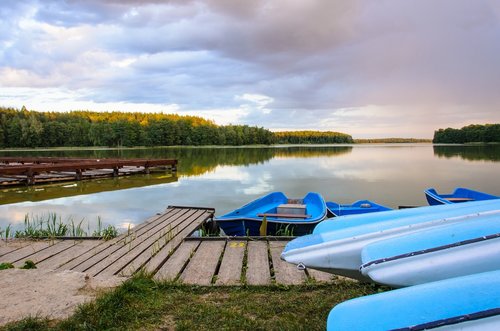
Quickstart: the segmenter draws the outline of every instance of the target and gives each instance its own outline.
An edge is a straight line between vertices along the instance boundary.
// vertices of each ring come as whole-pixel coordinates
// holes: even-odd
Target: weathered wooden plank
[[[212,216],[212,212],[205,210],[198,210],[191,220],[187,220],[183,224],[178,226],[175,230],[178,233],[168,241],[159,240],[158,244],[155,243],[151,248],[144,251],[131,262],[127,267],[122,270],[121,275],[125,276],[129,276],[133,274],[147,262],[148,262],[144,269],[148,272],[154,272],[158,267],[182,242],[186,236],[187,236],[196,229],[208,218]],[[105,273],[109,274],[109,270],[105,270]]]
[[[0,262],[7,262],[14,263],[21,260],[29,259],[30,256],[58,242],[59,241],[40,241],[34,242],[29,244],[29,245],[4,255],[0,258]]]
[[[0,257],[6,254],[26,246],[30,244],[30,242],[23,240],[7,240],[9,241],[4,240],[0,240]]]
[[[246,248],[246,241],[231,241],[233,240],[227,242],[224,252],[222,260],[217,279],[215,285],[237,285],[241,284],[241,276],[243,264],[243,259],[245,254]]]
[[[287,242],[279,241],[270,241],[269,243],[270,251],[272,259],[276,283],[284,285],[295,285],[302,284],[306,278],[304,271],[297,269],[295,265],[288,263],[284,261],[280,258],[281,253]]]
[[[45,249],[39,251],[29,257],[29,259],[36,264],[44,260],[65,250],[74,245],[75,245],[75,241],[71,240],[64,240],[51,245]],[[21,260],[13,263],[15,267],[20,267],[25,263]]]
[[[132,249],[128,250],[126,247],[114,253],[88,270],[90,274],[95,275],[99,274],[106,275],[112,275],[118,273],[126,266],[129,273],[134,273],[149,259],[161,249],[168,241],[177,236],[178,232],[186,225],[190,224],[205,212],[201,210],[188,210],[186,213],[163,224],[163,228],[158,227],[152,230],[155,232],[142,237],[144,240],[132,242]],[[136,258],[138,260],[127,267],[127,265]]]
[[[201,241],[192,241],[184,241],[180,246],[165,263],[158,271],[155,275],[154,278],[158,280],[166,280],[170,281],[175,280],[188,260],[189,260],[198,247]]]
[[[152,231],[164,222],[175,216],[179,211],[169,209],[165,214],[157,215],[144,224],[139,225],[137,229],[133,229],[130,233],[108,241],[99,246],[97,246],[91,254],[84,254],[87,255],[78,258],[68,264],[61,267],[67,269],[70,265],[72,270],[83,272],[111,254],[117,250],[125,246],[131,247],[132,243],[136,240],[141,238],[145,234]]]
[[[181,281],[187,284],[210,285],[218,264],[220,256],[225,246],[225,241],[203,241],[188,264],[186,268],[180,277]]]
[[[271,278],[269,265],[268,250],[268,245],[267,241],[249,241],[247,244],[247,259],[246,282],[249,285],[267,285],[271,283]]]
[[[334,275],[329,273],[313,269],[309,269],[308,267],[307,271],[310,277],[312,278],[317,282],[331,282]]]
[[[94,248],[103,242],[99,240],[82,240],[80,241],[76,241],[74,246],[71,247],[38,263],[37,266],[38,268],[51,269],[56,269],[74,259],[82,254],[87,252],[93,248]]]

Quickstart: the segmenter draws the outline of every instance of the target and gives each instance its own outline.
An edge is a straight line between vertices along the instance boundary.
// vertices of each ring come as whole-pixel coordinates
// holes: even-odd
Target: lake
[[[64,220],[72,219],[79,222],[83,218],[92,232],[99,216],[105,224],[112,224],[122,229],[140,223],[150,216],[162,211],[169,205],[200,206],[215,208],[218,215],[228,212],[264,194],[274,191],[282,191],[292,198],[300,198],[310,191],[320,192],[327,201],[350,203],[360,199],[368,199],[393,208],[403,205],[426,205],[423,189],[434,187],[440,192],[449,192],[460,186],[500,195],[500,145],[465,145],[399,144],[363,144],[356,145],[244,147],[206,148],[177,147],[173,148],[39,150],[31,151],[0,151],[0,156],[58,156],[103,158],[108,157],[137,158],[177,158],[179,162],[177,174],[159,173],[118,178],[4,189],[0,190],[0,228],[4,229],[10,223],[14,229],[21,228],[26,214],[40,216],[55,212]]]

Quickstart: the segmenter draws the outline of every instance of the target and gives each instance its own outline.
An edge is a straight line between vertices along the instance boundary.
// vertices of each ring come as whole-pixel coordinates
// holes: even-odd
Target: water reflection
[[[492,144],[490,145],[438,145],[434,146],[434,154],[439,157],[450,158],[459,158],[470,161],[492,161],[496,162],[500,161],[500,145],[496,144]]]
[[[121,157],[174,157],[180,160],[179,171],[177,181],[157,183],[150,185],[41,201],[16,203],[0,206],[0,227],[5,227],[8,223],[21,222],[26,213],[39,213],[55,212],[62,216],[71,215],[77,220],[83,218],[94,223],[99,215],[104,222],[121,226],[125,224],[138,224],[150,216],[162,211],[169,205],[184,205],[214,207],[217,214],[223,214],[271,191],[282,191],[291,197],[302,197],[309,191],[319,192],[327,199],[343,203],[349,203],[361,199],[369,199],[394,208],[400,205],[426,205],[423,190],[429,187],[435,187],[441,192],[451,191],[459,185],[493,194],[500,195],[500,169],[497,162],[472,162],[460,157],[447,158],[436,154],[436,149],[430,144],[413,145],[356,145],[351,147],[335,146],[325,147],[217,148],[175,148],[144,150],[127,150],[118,155],[63,154],[58,156]],[[491,159],[499,156],[498,148],[485,152],[496,154],[487,156]],[[106,151],[111,154],[119,151]],[[10,191],[8,196],[16,193]],[[95,153],[104,151],[90,151]]]

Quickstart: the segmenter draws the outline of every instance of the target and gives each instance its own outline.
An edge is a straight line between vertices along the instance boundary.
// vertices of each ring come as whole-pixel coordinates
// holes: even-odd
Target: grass
[[[70,217],[67,221],[63,222],[62,218],[55,213],[50,213],[42,215],[32,215],[26,214],[24,220],[24,229],[13,232],[10,224],[4,229],[0,228],[0,238],[8,239],[13,237],[18,238],[28,238],[32,239],[43,238],[68,237],[87,237],[88,233],[83,229],[83,218],[80,222],[76,222]],[[99,216],[98,219],[98,227],[92,234],[92,236],[101,238],[107,240],[114,238],[118,235],[118,231],[115,226],[110,225],[104,226]]]
[[[378,292],[381,289],[376,286],[349,281],[339,280],[334,284],[322,285],[307,285],[291,287],[197,287],[181,285],[174,283],[158,283],[142,274],[129,280],[116,289],[101,295],[97,300],[79,307],[76,313],[68,319],[61,321],[49,321],[45,319],[33,317],[5,326],[1,330],[159,330],[325,330],[328,313],[335,305],[348,299]]]

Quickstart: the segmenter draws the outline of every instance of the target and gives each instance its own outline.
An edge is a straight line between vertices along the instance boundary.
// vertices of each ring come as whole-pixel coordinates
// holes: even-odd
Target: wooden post
[[[30,168],[27,172],[27,185],[34,185],[35,183],[35,175],[32,169]]]
[[[113,177],[118,177],[119,173],[119,167],[117,166],[113,168]]]
[[[82,169],[76,169],[75,173],[76,171],[75,179],[78,181],[82,180]]]

